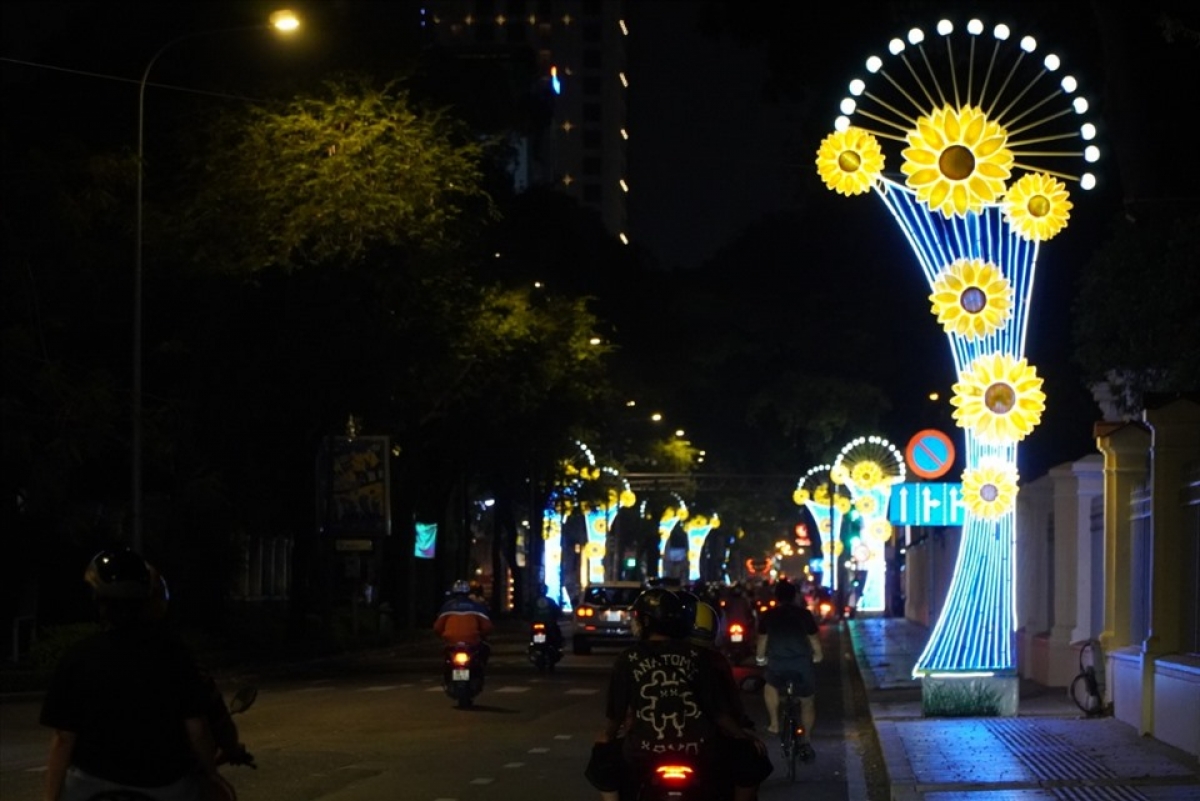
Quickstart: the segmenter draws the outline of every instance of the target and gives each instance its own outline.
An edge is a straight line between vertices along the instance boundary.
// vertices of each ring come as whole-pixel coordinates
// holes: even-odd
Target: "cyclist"
[[[641,593],[632,606],[632,627],[638,642],[623,651],[616,661],[609,682],[605,725],[597,736],[585,774],[601,795],[602,801],[618,801],[620,790],[642,774],[647,759],[662,753],[693,758],[698,767],[720,776],[732,775],[731,753],[719,747],[718,732],[738,741],[751,739],[730,714],[722,698],[720,678],[701,649],[686,640],[689,625],[680,596],[664,588],[653,588]],[[749,801],[754,798],[756,786],[736,786],[736,801]]]
[[[766,665],[764,695],[769,721],[768,731],[776,734],[779,730],[779,692],[791,680],[801,701],[800,721],[804,731],[801,741],[801,753],[806,760],[813,756],[810,737],[815,721],[815,664],[821,662],[823,657],[818,626],[813,616],[806,606],[796,603],[797,593],[795,585],[784,579],[775,584],[774,595],[776,605],[767,610],[760,618],[757,645],[757,662]]]
[[[103,550],[93,558],[83,575],[92,592],[102,631],[79,644],[59,661],[42,707],[39,722],[53,729],[44,785],[46,801],[78,801],[104,790],[132,789],[159,800],[196,801],[203,799],[237,799],[232,786],[218,773],[215,761],[216,747],[206,718],[211,700],[210,688],[185,645],[149,616],[153,582],[150,566],[132,550]]]

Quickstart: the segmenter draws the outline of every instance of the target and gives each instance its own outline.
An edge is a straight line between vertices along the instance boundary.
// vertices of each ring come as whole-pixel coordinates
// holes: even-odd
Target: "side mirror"
[[[236,692],[230,702],[229,707],[230,714],[238,714],[247,710],[254,702],[257,696],[257,687],[249,686],[240,689]]]

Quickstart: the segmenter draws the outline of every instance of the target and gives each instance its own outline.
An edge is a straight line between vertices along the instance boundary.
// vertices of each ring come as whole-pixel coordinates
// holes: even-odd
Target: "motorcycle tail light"
[[[452,657],[453,664],[460,666],[467,665],[470,661],[470,656],[468,652],[464,651],[455,651]]]
[[[687,782],[691,777],[693,770],[690,766],[684,765],[667,764],[656,767],[656,774],[665,782]]]
[[[545,630],[545,624],[541,623],[533,623],[533,630],[536,632],[540,632]]]
[[[745,633],[742,625],[738,624],[732,624],[730,627],[730,633],[738,635]]]
[[[820,609],[822,614],[827,615],[831,612],[832,608],[832,604],[825,602],[820,604]]]

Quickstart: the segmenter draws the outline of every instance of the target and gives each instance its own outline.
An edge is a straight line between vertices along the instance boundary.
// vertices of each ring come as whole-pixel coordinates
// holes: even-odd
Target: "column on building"
[[[1051,686],[1067,686],[1078,672],[1078,648],[1099,629],[1093,627],[1091,618],[1092,598],[1103,593],[1103,574],[1099,573],[1100,582],[1093,582],[1093,563],[1102,561],[1102,553],[1093,553],[1091,530],[1093,500],[1103,494],[1103,459],[1095,455],[1055,468],[1049,473],[1054,483],[1053,499],[1053,566],[1051,574],[1053,613],[1048,645],[1048,675],[1046,683]]]

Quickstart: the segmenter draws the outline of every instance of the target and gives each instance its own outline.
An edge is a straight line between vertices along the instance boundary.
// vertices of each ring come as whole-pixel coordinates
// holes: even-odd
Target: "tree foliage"
[[[246,273],[273,267],[291,269],[325,261],[351,264],[379,245],[435,248],[453,243],[453,225],[471,208],[486,216],[490,211],[489,199],[482,190],[484,144],[445,111],[419,108],[395,81],[380,86],[365,77],[354,76],[324,81],[321,92],[263,106],[253,105],[221,116],[209,130],[210,140],[193,168],[200,181],[185,214],[196,243],[206,243],[196,257]],[[227,242],[237,249],[218,252]]]
[[[1076,358],[1090,382],[1107,381],[1123,411],[1132,411],[1144,392],[1194,391],[1200,384],[1200,285],[1200,212],[1186,211],[1176,214],[1121,215],[1114,220],[1108,238],[1094,254],[1080,280],[1079,292],[1073,306]]]

